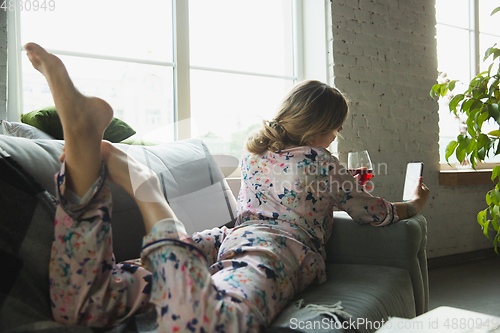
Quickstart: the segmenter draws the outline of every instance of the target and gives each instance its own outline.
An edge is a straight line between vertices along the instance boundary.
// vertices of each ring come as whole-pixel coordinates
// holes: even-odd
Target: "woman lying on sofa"
[[[104,131],[112,119],[113,109],[100,98],[83,96],[74,86],[62,62],[36,44],[29,43],[24,46],[31,63],[47,78],[64,131],[65,147],[60,171],[55,177],[59,202],[55,222],[55,238],[50,266],[50,285],[53,315],[60,323],[94,326],[113,326],[135,313],[156,309],[160,332],[190,331],[209,332],[256,332],[267,326],[292,298],[314,281],[320,283],[326,281],[324,244],[331,234],[333,205],[347,211],[356,222],[384,226],[418,213],[427,202],[429,191],[421,179],[413,200],[407,203],[391,203],[367,193],[326,149],[335,138],[347,115],[347,102],[337,90],[317,81],[308,81],[296,86],[285,99],[281,109],[273,120],[248,139],[242,162],[242,188],[238,200],[238,217],[235,229],[217,228],[188,236],[163,196],[157,176],[148,169],[102,139]],[[120,185],[135,199],[142,214],[147,233],[144,238],[141,257],[143,266],[115,263],[111,238],[111,219],[112,203],[108,180]],[[351,189],[342,188],[346,181],[352,185]]]

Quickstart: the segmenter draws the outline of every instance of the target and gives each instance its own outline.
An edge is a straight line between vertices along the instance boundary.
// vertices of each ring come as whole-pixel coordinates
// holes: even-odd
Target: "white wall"
[[[476,219],[477,212],[486,207],[484,198],[489,186],[448,187],[439,186],[438,123],[437,102],[430,98],[429,91],[437,77],[435,0],[334,0],[332,4],[334,74],[334,85],[344,92],[350,101],[350,114],[339,141],[340,161],[346,161],[346,152],[364,149],[368,149],[374,163],[387,163],[387,173],[376,175],[374,194],[395,202],[401,199],[406,163],[410,161],[425,161],[424,180],[431,190],[431,198],[422,213],[428,220],[428,257],[435,257],[472,251],[491,247],[491,243],[484,237]]]

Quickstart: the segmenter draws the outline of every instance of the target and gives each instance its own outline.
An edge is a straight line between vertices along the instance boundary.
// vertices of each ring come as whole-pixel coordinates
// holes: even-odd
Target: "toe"
[[[28,52],[30,52],[38,55],[42,51],[44,51],[44,49],[39,45],[35,43],[31,42],[24,44],[24,49]]]
[[[38,70],[42,63],[41,58],[43,54],[43,52],[47,52],[37,44],[33,43],[28,43],[24,45],[24,49],[26,50],[28,58],[35,68]]]
[[[24,49],[26,50],[28,57],[32,63],[43,64],[51,66],[56,65],[54,66],[60,65],[57,63],[62,63],[59,58],[47,52],[44,48],[39,45],[31,42],[24,45]]]

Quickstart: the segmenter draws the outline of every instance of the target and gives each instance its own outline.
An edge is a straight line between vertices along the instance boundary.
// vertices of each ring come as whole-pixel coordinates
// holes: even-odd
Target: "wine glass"
[[[350,152],[348,155],[348,168],[351,173],[357,180],[360,185],[365,186],[368,182],[373,176],[373,169],[369,154],[367,150],[356,152]]]

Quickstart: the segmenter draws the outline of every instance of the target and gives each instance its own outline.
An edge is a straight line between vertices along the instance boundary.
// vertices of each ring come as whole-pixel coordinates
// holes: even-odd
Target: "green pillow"
[[[37,128],[52,136],[56,139],[62,140],[64,139],[62,127],[59,117],[54,106],[28,112],[30,113],[21,114],[21,122],[28,124]],[[123,141],[136,133],[126,122],[115,117],[114,117],[110,124],[104,133],[104,139],[115,143]]]

